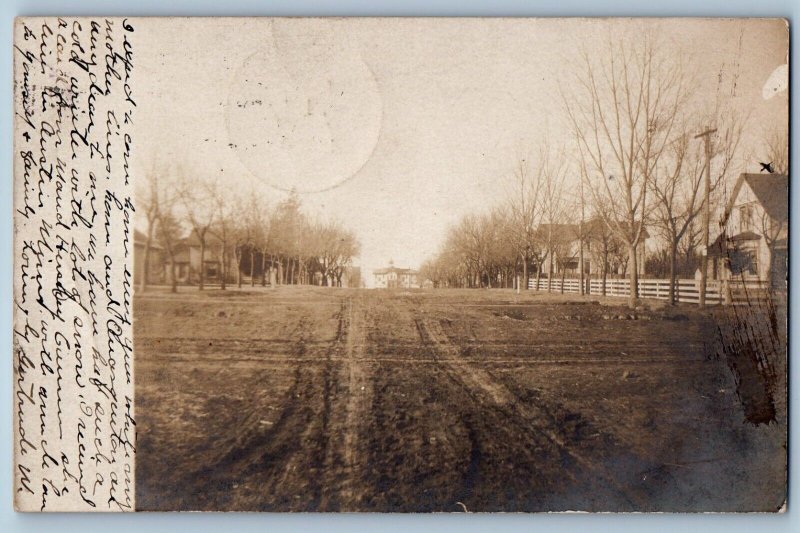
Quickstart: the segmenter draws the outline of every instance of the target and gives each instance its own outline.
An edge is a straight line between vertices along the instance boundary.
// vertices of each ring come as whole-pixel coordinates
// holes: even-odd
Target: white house
[[[713,279],[735,279],[769,281],[778,286],[785,285],[788,263],[788,175],[742,173],[738,178],[725,209],[721,222],[722,232],[709,248],[710,268],[709,276]]]
[[[375,288],[420,288],[419,277],[419,272],[408,268],[396,268],[391,260],[388,268],[377,269],[373,271],[374,281]]]
[[[602,263],[601,258],[605,239],[609,274],[622,274],[625,269],[620,262],[620,256],[626,262],[628,258],[627,249],[599,217],[586,221],[583,229],[584,241],[584,271],[587,275],[598,276],[602,275]],[[576,224],[541,224],[537,231],[542,241],[553,240],[553,276],[564,274],[568,277],[576,277],[580,275],[579,257],[580,253],[580,226]],[[637,248],[637,262],[639,275],[645,275],[645,261],[652,245],[652,239],[646,228],[642,229],[642,237]],[[549,258],[543,262],[541,273],[549,275],[550,264]]]

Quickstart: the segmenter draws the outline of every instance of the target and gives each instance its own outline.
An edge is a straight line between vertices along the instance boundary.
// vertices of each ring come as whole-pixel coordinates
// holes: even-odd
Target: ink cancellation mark
[[[270,22],[270,39],[264,47],[253,52],[242,62],[231,83],[224,112],[225,127],[228,135],[227,147],[258,180],[284,191],[321,192],[338,186],[355,176],[368,162],[377,146],[383,119],[383,105],[375,75],[362,57],[358,43],[345,36],[336,22],[319,19],[276,19]]]

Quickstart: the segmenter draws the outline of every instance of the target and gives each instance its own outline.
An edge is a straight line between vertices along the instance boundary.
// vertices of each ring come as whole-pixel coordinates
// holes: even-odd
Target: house
[[[173,271],[177,285],[190,285],[199,283],[200,261],[200,240],[193,231],[189,236],[181,239],[174,245],[174,271],[172,267],[173,260],[165,248],[154,238],[150,244],[149,265],[147,284],[172,284]],[[205,283],[213,284],[220,283],[222,274],[222,258],[221,241],[209,233],[206,238],[203,265]],[[144,273],[144,259],[147,237],[143,232],[136,231],[134,237],[134,282],[140,286]],[[233,281],[233,276],[235,272],[235,260],[232,253],[229,252],[227,273],[229,282]]]
[[[144,280],[145,273],[147,276],[146,284],[159,283],[163,280],[164,252],[163,247],[158,244],[155,238],[151,239],[149,247],[149,254],[144,253],[147,247],[147,235],[138,230],[134,230],[134,252],[133,256],[134,266],[134,284],[139,287]],[[147,263],[149,264],[149,268],[145,271],[145,255],[148,255]]]
[[[419,277],[419,272],[408,268],[396,268],[391,260],[388,268],[373,270],[374,284],[376,288],[420,288]]]
[[[743,173],[739,176],[726,205],[720,224],[722,231],[715,241],[709,246],[709,278],[722,280],[731,279],[770,282],[775,286],[785,286],[788,268],[788,175]]]
[[[579,274],[580,234],[580,226],[576,224],[540,224],[537,230],[538,240],[543,243],[543,252],[549,255],[544,258],[540,273],[550,276],[552,267],[552,277],[559,276],[563,273],[568,277]],[[585,272],[589,273],[586,256],[584,264]],[[552,250],[552,262],[549,254]]]
[[[626,245],[619,240],[600,217],[585,221],[583,227],[584,243],[583,258],[585,275],[598,277],[602,276],[603,260],[607,261],[609,275],[622,275],[627,269],[628,253]],[[581,228],[579,224],[541,224],[537,232],[542,243],[550,242],[553,253],[553,276],[580,277],[580,242]],[[643,228],[642,237],[637,248],[637,263],[639,275],[645,275],[645,263],[650,237],[647,229]],[[550,260],[546,257],[542,265],[542,274],[550,275]]]
[[[189,236],[181,240],[176,247],[176,256],[177,276],[179,283],[195,284],[199,282],[201,263],[201,244],[197,233],[193,231]],[[222,251],[222,241],[210,232],[205,235],[205,249],[203,255],[202,268],[204,272],[204,282],[210,284],[220,283],[223,274]],[[228,282],[233,281],[231,276],[235,271],[233,254],[229,253],[227,258],[228,264],[226,271],[229,277]]]

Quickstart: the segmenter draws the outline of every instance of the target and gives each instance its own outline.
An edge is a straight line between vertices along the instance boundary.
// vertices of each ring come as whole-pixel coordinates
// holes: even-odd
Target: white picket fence
[[[744,303],[767,297],[767,283],[762,281],[747,281],[736,280],[728,282],[731,303]],[[640,279],[638,283],[639,296],[643,298],[667,300],[669,296],[669,279]],[[699,293],[700,281],[692,279],[676,280],[676,297],[679,302],[697,303],[699,299]],[[706,297],[706,303],[710,305],[717,304],[724,304],[726,288],[723,281],[709,280],[707,284]],[[628,297],[630,293],[630,283],[628,279],[607,279],[605,283],[605,295],[610,296]],[[562,292],[562,280],[554,278],[549,286],[552,293],[580,293],[580,279],[564,279]],[[603,281],[599,279],[591,279],[587,284],[589,294],[599,295],[603,294]],[[548,278],[540,278],[537,286],[537,279],[531,278],[529,282],[529,290],[548,291]]]

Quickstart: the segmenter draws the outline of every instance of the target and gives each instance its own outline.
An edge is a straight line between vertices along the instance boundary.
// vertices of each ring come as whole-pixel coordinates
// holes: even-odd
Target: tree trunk
[[[200,239],[200,256],[199,279],[199,283],[198,287],[200,291],[204,290],[205,272],[204,264],[205,252],[205,239],[204,237]]]
[[[149,269],[150,247],[149,238],[145,245],[144,252],[144,256],[143,260],[144,262],[143,267],[142,278],[140,282],[140,289],[143,293],[147,287]]]
[[[541,269],[539,265],[539,261],[537,259],[536,283],[536,290],[539,291],[540,287]]]
[[[608,252],[606,251],[603,256],[602,277],[602,296],[607,296],[606,289],[608,270]]]
[[[266,259],[267,255],[266,253],[266,249],[262,249],[261,268],[261,283],[262,287],[266,287]]]
[[[669,292],[668,297],[669,305],[675,305],[676,301],[675,287],[676,283],[676,274],[677,252],[677,243],[674,237],[671,240],[670,253],[669,276]]]
[[[175,267],[176,267],[173,253],[170,254],[171,260],[171,293],[177,293],[177,283]]]
[[[226,290],[226,281],[228,268],[227,253],[227,246],[224,240],[221,249],[221,259],[222,263],[221,268],[221,274],[220,287],[222,291]]]
[[[140,289],[143,293],[146,290],[148,282],[151,247],[152,237],[152,221],[149,225],[144,251],[144,262],[143,267],[142,278],[140,281]]]
[[[584,246],[583,240],[582,233],[579,244],[580,245],[579,254],[579,259],[580,281],[580,287],[579,294],[584,295],[586,291],[585,290],[584,253],[583,244]]]
[[[240,246],[237,246],[236,253],[235,251],[236,256],[237,268],[237,285],[241,290],[242,284],[242,266],[243,254]]]
[[[251,288],[255,286],[254,270],[255,262],[255,252],[253,247],[251,247],[250,250],[250,273],[249,271],[250,278],[250,282]]]
[[[567,269],[562,266],[561,271],[561,282],[560,293],[562,294],[564,293],[564,289],[565,277],[566,270]]]
[[[554,263],[552,250],[551,252],[550,250],[548,262],[549,266],[548,270],[548,292],[549,294],[552,290],[552,285],[553,269]]]
[[[633,310],[636,306],[638,298],[638,259],[637,246],[630,244],[629,247],[629,276],[630,284],[629,307]]]
[[[295,262],[297,266],[297,284],[303,284],[304,282],[304,267],[300,256],[298,256],[295,260]]]
[[[523,290],[527,290],[528,288],[528,257],[526,253],[523,257]]]

